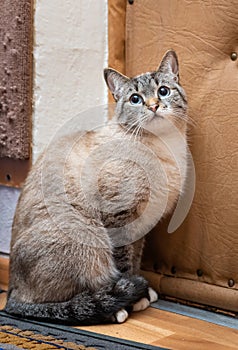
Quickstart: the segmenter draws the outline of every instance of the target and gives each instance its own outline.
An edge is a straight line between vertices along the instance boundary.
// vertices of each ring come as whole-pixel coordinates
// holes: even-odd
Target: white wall
[[[34,126],[33,131],[33,155],[35,159],[60,126],[83,110],[87,109],[96,105],[105,104],[107,100],[107,89],[103,79],[102,71],[107,64],[107,0],[37,0],[35,11],[35,48],[34,52],[35,64],[34,114],[33,119]]]
[[[35,0],[35,13],[34,76],[34,101],[33,124],[33,160],[35,161],[41,151],[48,143],[58,128],[80,112],[96,105],[101,105],[107,103],[107,89],[103,79],[102,69],[107,66],[107,0]],[[9,251],[11,223],[19,191],[0,186],[0,253]]]
[[[19,190],[14,188],[9,188],[2,186],[0,186],[0,252],[3,253],[7,253],[9,252],[11,233],[11,227],[15,209],[19,194]]]

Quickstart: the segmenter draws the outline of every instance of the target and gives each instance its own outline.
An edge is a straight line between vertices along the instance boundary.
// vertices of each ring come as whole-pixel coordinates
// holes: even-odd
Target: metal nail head
[[[236,52],[232,52],[230,56],[232,61],[238,60],[237,59],[237,53]]]

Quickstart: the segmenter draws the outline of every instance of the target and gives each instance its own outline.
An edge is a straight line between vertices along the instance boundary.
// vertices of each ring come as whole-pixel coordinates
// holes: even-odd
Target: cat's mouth
[[[150,110],[149,116],[148,117],[148,121],[150,121],[155,118],[163,118],[163,116],[160,110],[159,109],[158,107],[155,111]]]
[[[146,130],[149,125],[151,125],[151,123],[155,123],[157,124],[159,120],[159,119],[163,119],[163,117],[160,112],[156,111],[157,112],[152,112],[148,114],[147,115],[147,116],[143,121],[141,124],[141,127]]]

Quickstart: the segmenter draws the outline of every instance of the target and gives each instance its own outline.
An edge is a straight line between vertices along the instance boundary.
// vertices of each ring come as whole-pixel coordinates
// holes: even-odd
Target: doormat
[[[136,349],[157,350],[162,348],[158,347],[117,338],[78,329],[67,326],[57,325],[20,319],[9,315],[0,310],[0,350],[18,350],[24,349],[45,350],[56,349],[79,350],[131,350]]]

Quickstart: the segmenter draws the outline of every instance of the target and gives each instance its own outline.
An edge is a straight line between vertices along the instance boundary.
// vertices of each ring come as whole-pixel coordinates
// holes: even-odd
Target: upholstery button
[[[233,287],[235,284],[234,280],[233,279],[229,279],[228,281],[228,285],[229,287]]]
[[[200,277],[203,275],[203,271],[200,269],[198,269],[197,272],[197,276]]]
[[[159,268],[159,265],[156,261],[153,265],[153,268],[156,272]]]
[[[174,266],[172,266],[171,271],[172,274],[176,274],[176,267]]]
[[[230,56],[232,61],[238,60],[237,59],[237,53],[236,52],[232,52]]]

